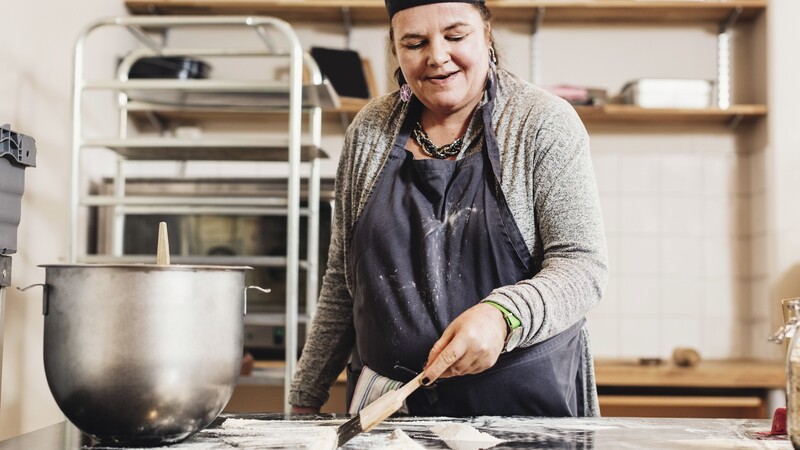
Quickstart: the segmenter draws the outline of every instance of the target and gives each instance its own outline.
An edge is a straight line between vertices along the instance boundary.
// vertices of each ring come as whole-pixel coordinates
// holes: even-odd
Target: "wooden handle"
[[[368,431],[390,416],[402,407],[403,401],[421,385],[422,372],[413,379],[398,389],[384,394],[376,400],[365,407],[359,413],[361,425],[364,432]]]
[[[160,222],[159,225],[158,237],[157,256],[156,263],[159,265],[169,265],[170,263],[169,243],[168,236],[167,226],[166,222]]]

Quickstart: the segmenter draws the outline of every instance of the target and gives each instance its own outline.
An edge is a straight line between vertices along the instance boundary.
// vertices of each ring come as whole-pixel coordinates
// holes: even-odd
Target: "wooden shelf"
[[[768,0],[709,0],[701,2],[688,0],[594,0],[574,1],[552,0],[487,0],[497,20],[531,22],[536,18],[540,8],[544,8],[544,21],[548,23],[623,23],[628,22],[719,23],[729,17],[737,8],[741,8],[739,20],[750,20],[760,15],[766,7]],[[132,14],[223,14],[266,15],[282,18],[289,21],[341,21],[344,16],[343,11],[348,11],[353,22],[358,23],[369,22],[373,23],[388,22],[383,0],[125,0],[126,7]]]
[[[597,359],[595,366],[597,386],[677,388],[739,388],[784,389],[786,385],[785,366],[783,362],[772,362],[749,360],[714,360],[704,361],[693,367],[680,367],[670,363],[653,366],[641,365],[635,360],[611,360]]]
[[[687,417],[722,418],[767,418],[767,406],[765,400],[756,396],[692,396],[670,395],[599,395],[599,402],[602,415],[608,417],[668,417],[683,418]]]
[[[753,122],[767,116],[767,105],[734,105],[727,109],[712,108],[702,109],[677,109],[643,108],[631,105],[613,104],[598,106],[576,106],[575,109],[586,125],[599,124],[669,124],[692,125],[727,125]]]

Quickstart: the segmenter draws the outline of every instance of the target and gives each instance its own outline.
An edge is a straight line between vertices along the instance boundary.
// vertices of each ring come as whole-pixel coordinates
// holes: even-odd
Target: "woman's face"
[[[412,91],[427,108],[439,114],[452,114],[466,109],[471,112],[480,100],[483,93],[489,65],[489,30],[478,11],[471,4],[458,2],[444,2],[409,8],[396,13],[392,19],[394,45],[401,70]]]

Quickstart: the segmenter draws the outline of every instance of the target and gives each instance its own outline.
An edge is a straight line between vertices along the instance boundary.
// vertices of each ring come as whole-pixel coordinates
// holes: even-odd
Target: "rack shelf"
[[[287,396],[297,357],[298,331],[309,319],[299,316],[300,270],[305,271],[306,310],[313,314],[318,288],[320,200],[320,159],[328,156],[321,149],[321,109],[339,109],[339,97],[309,54],[303,50],[291,25],[274,17],[171,17],[121,17],[104,19],[88,26],[75,44],[72,111],[73,137],[72,141],[69,232],[71,237],[68,260],[74,262],[109,263],[153,263],[153,257],[129,241],[147,241],[136,226],[154,218],[175,220],[179,228],[200,227],[195,220],[204,215],[241,216],[250,216],[248,226],[265,219],[280,220],[285,215],[285,225],[272,228],[274,248],[263,248],[242,240],[216,250],[185,239],[180,241],[180,249],[171,259],[177,264],[243,266],[285,269],[285,314],[269,316],[268,324],[284,326],[286,349],[285,370],[281,381]],[[238,71],[235,76],[207,79],[128,79],[132,64],[144,57],[177,55],[213,57],[241,62],[243,58],[259,58],[260,63],[277,61],[289,70],[276,81],[268,78],[262,69]],[[190,161],[281,162],[282,166],[259,164],[260,181],[266,183],[271,174],[279,178],[284,189],[256,197],[240,190],[204,192],[190,191],[184,171]],[[115,77],[97,81],[86,78],[85,42],[94,31],[103,27],[117,27],[135,36],[135,47],[120,60]],[[208,122],[214,133],[206,133],[201,126],[192,136],[181,135],[162,119],[171,113],[198,115],[211,111],[218,119],[240,110],[271,114],[270,120],[256,121],[239,128]],[[264,48],[254,49],[239,41],[212,48],[173,46],[173,36],[188,28],[204,31],[220,27],[251,31]],[[89,90],[112,94],[117,100],[117,126],[98,137],[88,137],[84,120],[89,114],[84,98]],[[132,180],[125,164],[130,161],[150,161],[174,176],[168,177],[184,188],[178,192],[159,191],[153,185],[140,196],[128,188]],[[82,245],[80,236],[90,234],[92,212],[82,215],[81,208],[97,208],[96,245]],[[106,160],[96,163],[83,155],[100,147],[113,151],[116,163]],[[129,132],[131,114],[150,121],[158,129]],[[300,256],[300,217],[306,218],[305,257]],[[92,178],[104,168],[113,172],[107,185]],[[301,180],[306,179],[306,198],[301,198]],[[208,232],[219,223],[212,221],[203,229]],[[212,172],[218,183],[227,181]],[[238,79],[249,74],[253,80]],[[84,185],[94,186],[84,193]]]
[[[606,104],[601,106],[576,106],[575,109],[586,125],[603,124],[670,124],[693,125],[727,125],[754,122],[767,116],[767,107],[763,105],[734,105],[726,109],[713,108],[697,109],[677,109],[643,108],[631,105]]]
[[[237,80],[137,80],[120,81],[96,81],[86,82],[82,88],[89,90],[114,90],[126,94],[131,101],[139,100],[144,103],[134,103],[133,107],[141,110],[147,108],[157,109],[162,108],[182,109],[201,108],[214,108],[229,109],[233,107],[251,108],[263,110],[286,111],[289,107],[290,94],[289,87],[284,83],[280,84]],[[302,85],[302,108],[307,110],[312,108],[335,109],[339,107],[339,97],[327,80],[323,80],[320,84]]]
[[[755,18],[766,8],[767,0],[710,0],[701,2],[688,0],[595,0],[573,1],[547,0],[487,0],[497,20],[531,22],[542,12],[548,23],[578,23],[671,22],[722,22],[734,11],[741,7],[739,19],[748,20]],[[266,14],[292,21],[340,21],[346,13],[354,23],[374,23],[387,21],[383,0],[229,0],[126,0],[125,5],[132,14]]]
[[[84,142],[83,147],[103,147],[111,149],[129,160],[150,161],[178,160],[209,161],[263,161],[286,162],[289,156],[288,139],[282,139],[253,138],[247,139],[237,138],[203,137],[198,139],[164,138],[89,139]],[[326,153],[318,147],[307,144],[301,144],[301,161],[306,162],[319,158],[327,157]]]
[[[178,122],[197,122],[207,120],[221,121],[226,120],[269,120],[277,114],[285,114],[284,110],[254,106],[245,106],[233,104],[225,104],[198,106],[188,106],[177,104],[158,103],[132,100],[126,106],[129,115],[139,126],[155,121],[161,123]],[[338,101],[338,106],[328,103],[321,107],[324,113],[344,113],[355,114],[368,103],[368,99],[345,97],[339,96]]]

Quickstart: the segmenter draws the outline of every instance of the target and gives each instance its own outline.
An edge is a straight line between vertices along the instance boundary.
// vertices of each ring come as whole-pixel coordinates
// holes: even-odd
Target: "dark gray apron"
[[[482,107],[486,143],[481,151],[456,161],[431,159],[417,160],[405,148],[412,127],[420,115],[420,103],[413,99],[406,119],[360,217],[354,227],[349,256],[353,287],[356,343],[348,373],[348,406],[359,371],[365,364],[381,375],[405,382],[414,376],[406,370],[421,371],[433,344],[456,317],[483,299],[495,288],[530,278],[537,270],[500,188],[499,153],[491,126],[493,86],[489,84],[489,102]],[[495,365],[483,373],[439,380],[434,386],[417,391],[406,401],[411,415],[458,416],[494,415],[583,416],[582,320],[562,333],[536,345],[502,354]]]

